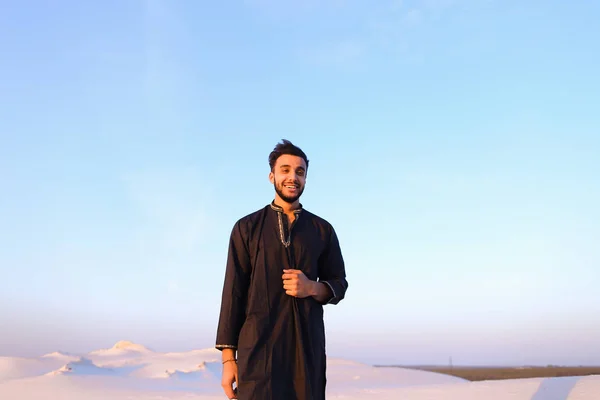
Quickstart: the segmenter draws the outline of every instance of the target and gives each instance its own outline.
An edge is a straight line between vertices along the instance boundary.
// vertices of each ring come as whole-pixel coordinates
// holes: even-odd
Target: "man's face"
[[[304,190],[306,179],[306,163],[302,157],[291,155],[282,155],[277,160],[272,172],[269,174],[269,178],[274,187],[276,192],[281,199],[288,203],[293,203],[299,199]]]

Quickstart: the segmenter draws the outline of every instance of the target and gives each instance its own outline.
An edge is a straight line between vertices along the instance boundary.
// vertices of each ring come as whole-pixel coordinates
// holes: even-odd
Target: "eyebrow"
[[[291,168],[291,166],[286,164],[287,165],[282,165],[281,164],[280,169],[283,168]],[[305,170],[305,168],[301,166],[299,167],[296,168],[298,169]]]

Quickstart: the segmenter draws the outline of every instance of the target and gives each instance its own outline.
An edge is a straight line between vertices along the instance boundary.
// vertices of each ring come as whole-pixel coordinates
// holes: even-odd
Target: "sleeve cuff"
[[[237,348],[237,346],[233,345],[222,344],[218,344],[214,347],[219,350],[228,349],[232,349],[236,350]]]
[[[332,303],[337,296],[336,297],[336,293],[332,285],[327,281],[321,281],[324,283],[329,287],[332,293],[332,297],[331,297],[324,303],[327,304]]]

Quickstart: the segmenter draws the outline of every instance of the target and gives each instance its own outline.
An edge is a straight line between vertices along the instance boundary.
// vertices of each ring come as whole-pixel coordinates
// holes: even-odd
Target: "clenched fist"
[[[288,295],[295,297],[302,298],[310,296],[314,296],[316,291],[315,286],[316,282],[309,279],[302,271],[294,269],[286,269],[282,275],[283,283],[283,287]]]

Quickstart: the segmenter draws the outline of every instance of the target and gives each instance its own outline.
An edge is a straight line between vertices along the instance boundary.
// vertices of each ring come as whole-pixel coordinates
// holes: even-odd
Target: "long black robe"
[[[323,308],[324,304],[336,304],[344,298],[348,286],[344,262],[336,233],[329,222],[301,208],[297,210],[296,219],[288,228],[288,218],[279,207],[273,203],[240,219],[234,226],[231,233],[216,341],[216,349],[232,348],[237,350],[239,380],[238,385],[238,400],[324,400],[326,383],[326,359]],[[299,269],[311,280],[324,282],[330,290],[331,297],[324,303],[320,303],[310,296],[302,299],[287,295],[284,289],[282,277],[284,269]],[[289,240],[289,247],[283,244]]]

